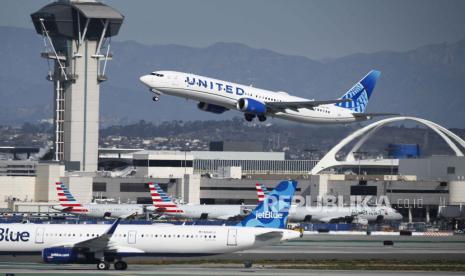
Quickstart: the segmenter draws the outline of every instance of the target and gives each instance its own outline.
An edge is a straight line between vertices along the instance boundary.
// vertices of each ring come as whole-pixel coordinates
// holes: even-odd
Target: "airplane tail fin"
[[[361,113],[365,112],[369,99],[374,89],[377,80],[382,72],[375,70],[371,70],[368,74],[357,83],[347,92],[339,99],[351,99],[352,101],[337,103],[334,105],[351,110],[354,113]]]
[[[292,180],[286,180],[279,183],[273,191],[271,191],[269,195],[265,197],[265,200],[259,203],[257,207],[243,220],[237,224],[237,226],[252,227],[281,228],[286,228],[288,218],[289,210],[291,206],[291,202],[295,192],[297,184],[297,182]]]
[[[70,192],[68,188],[61,182],[56,182],[55,185],[56,190],[58,199],[60,203],[60,206],[64,208],[63,210],[66,211],[76,211],[83,210],[83,208],[82,204],[78,202]]]
[[[163,190],[158,184],[151,182],[150,181],[149,186],[149,187],[153,204],[155,207],[157,212],[166,213],[182,213],[184,212],[180,209],[179,209],[178,205],[171,200],[171,199]]]
[[[256,187],[258,199],[258,202],[263,202],[265,198],[269,193],[266,187],[263,185],[259,183],[256,183]]]

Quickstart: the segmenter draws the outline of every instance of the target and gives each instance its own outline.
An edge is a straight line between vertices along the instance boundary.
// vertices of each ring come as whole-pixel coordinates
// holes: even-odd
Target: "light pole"
[[[354,152],[353,153],[353,154],[358,156],[358,176],[360,180],[361,170],[361,159],[364,153],[365,154],[368,152],[360,151],[356,151]]]

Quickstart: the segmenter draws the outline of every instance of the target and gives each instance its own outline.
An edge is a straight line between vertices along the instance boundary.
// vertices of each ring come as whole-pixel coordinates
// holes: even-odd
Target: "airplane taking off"
[[[149,186],[153,203],[153,207],[147,207],[147,210],[173,217],[197,219],[215,219],[226,220],[243,216],[250,213],[249,209],[244,205],[215,205],[193,204],[176,204],[163,190],[158,184],[150,182]]]
[[[297,185],[297,181],[282,181],[271,193],[268,200],[259,204],[255,210],[235,226],[211,226],[155,224],[151,225],[138,225],[134,224],[120,225],[120,219],[116,220],[111,226],[99,224],[90,225],[76,224],[32,224],[12,223],[0,224],[0,255],[19,255],[41,254],[43,262],[56,264],[79,263],[96,263],[99,270],[107,270],[113,262],[116,270],[127,270],[127,263],[122,260],[126,257],[137,256],[201,256],[228,253],[262,247],[301,237],[301,232],[286,229],[289,208]]]
[[[269,116],[305,123],[348,123],[370,119],[374,116],[396,115],[388,113],[364,113],[380,73],[379,71],[372,70],[340,98],[333,100],[317,101],[289,95],[285,92],[276,92],[191,74],[172,71],[156,71],[140,77],[140,81],[149,87],[150,91],[155,94],[152,99],[158,102],[160,94],[165,94],[198,101],[198,108],[204,111],[220,114],[228,110],[237,110],[243,112],[246,121],[252,121],[256,116],[261,123]]]
[[[146,210],[146,206],[139,204],[82,204],[78,202],[70,192],[68,188],[61,182],[56,182],[55,188],[56,188],[57,195],[60,205],[53,206],[52,208],[61,212],[100,218],[110,217],[115,218],[126,218],[145,215]]]
[[[380,223],[384,221],[398,221],[403,219],[402,215],[396,210],[387,206],[301,206],[291,205],[289,212],[289,221],[316,221],[325,223],[342,221],[344,222],[364,224],[373,223]],[[256,183],[257,194],[259,203],[264,201],[266,197],[269,194],[267,189],[263,184]]]

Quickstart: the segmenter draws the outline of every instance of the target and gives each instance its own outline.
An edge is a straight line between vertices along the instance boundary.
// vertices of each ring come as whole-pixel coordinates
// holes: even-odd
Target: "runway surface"
[[[399,236],[395,237],[365,236],[361,237],[347,236],[321,235],[306,236],[301,239],[292,241],[276,246],[247,251],[230,255],[242,256],[243,257],[249,255],[254,259],[286,259],[303,260],[307,259],[316,260],[334,259],[343,260],[375,259],[396,260],[465,260],[465,237],[461,236],[443,237],[413,237]],[[382,245],[384,241],[392,241],[394,245],[390,246]]]
[[[230,254],[206,257],[176,258],[147,258],[143,257],[125,259],[129,264],[129,270],[117,274],[137,275],[268,275],[363,275],[464,275],[459,273],[401,272],[397,271],[389,272],[373,272],[360,270],[340,271],[298,269],[280,269],[272,268],[273,260],[280,263],[289,262],[291,266],[313,262],[320,260],[357,261],[354,263],[363,263],[369,260],[379,260],[426,261],[431,260],[440,261],[465,262],[465,236],[441,237],[391,237],[369,236],[358,237],[350,236],[318,235],[305,236],[301,239],[269,247]],[[113,270],[107,271],[95,271],[95,265],[59,265],[40,264],[40,256],[0,256],[0,273],[15,273],[15,275],[26,275],[31,273],[81,275],[96,272],[106,274],[117,273]],[[251,270],[243,268],[241,261],[250,260],[256,262]],[[394,246],[384,246],[382,241],[393,240]],[[199,260],[212,262],[207,264],[195,264]],[[179,264],[183,261],[194,262],[194,264]]]
[[[22,268],[17,268],[15,264],[0,264],[0,273],[13,273],[16,275],[30,275],[35,274],[52,275],[86,275],[90,274],[117,275],[171,275],[175,276],[180,275],[250,275],[262,276],[273,275],[299,276],[304,275],[317,276],[334,276],[339,275],[356,276],[388,276],[395,275],[418,276],[441,275],[463,275],[463,272],[442,272],[434,271],[430,272],[418,271],[371,271],[349,270],[320,270],[298,269],[278,269],[263,267],[257,267],[246,269],[239,266],[224,266],[220,267],[216,266],[200,265],[132,265],[128,271],[101,271],[95,270],[95,266],[91,265],[66,265],[56,266],[52,265],[22,264]]]

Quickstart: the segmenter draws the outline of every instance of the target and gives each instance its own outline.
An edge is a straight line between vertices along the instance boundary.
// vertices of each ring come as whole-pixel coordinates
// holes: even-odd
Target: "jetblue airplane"
[[[386,221],[398,221],[403,219],[402,215],[396,210],[387,206],[301,206],[291,205],[289,212],[289,221],[308,221],[306,222],[314,221],[327,223],[332,222],[344,222],[364,224],[373,223],[380,223]],[[268,194],[267,188],[263,184],[256,183],[256,187],[258,199],[258,202],[263,202]]]
[[[167,216],[174,217],[196,219],[215,219],[226,220],[245,216],[250,213],[251,209],[244,205],[215,205],[193,204],[176,204],[163,190],[158,184],[151,182],[149,186],[153,203],[153,207],[147,207],[147,210],[152,211],[155,213],[160,213]]]
[[[261,123],[269,116],[305,123],[348,123],[370,119],[374,116],[395,115],[388,113],[364,113],[380,73],[379,71],[372,70],[340,98],[335,100],[317,101],[289,95],[285,92],[275,92],[192,74],[172,71],[156,71],[140,77],[140,81],[149,87],[150,91],[154,93],[153,100],[158,102],[160,94],[165,94],[198,101],[198,108],[204,111],[220,114],[228,110],[237,110],[243,112],[246,121],[252,121],[256,116]]]
[[[120,225],[120,219],[116,220],[111,226],[106,225],[58,224],[30,224],[12,223],[0,224],[0,254],[7,255],[18,255],[41,254],[43,262],[56,264],[77,263],[96,263],[99,270],[108,270],[112,262],[116,270],[127,270],[127,263],[122,259],[131,256],[187,256],[210,255],[228,253],[261,247],[297,238],[301,236],[299,232],[286,229],[289,207],[296,188],[297,182],[293,181],[282,181],[271,193],[268,200],[259,204],[255,210],[235,226],[209,226],[156,224],[150,225],[138,225],[134,224]]]
[[[84,215],[89,217],[106,218],[104,217],[115,218],[128,218],[132,217],[143,216],[147,210],[145,206],[140,204],[82,204],[76,200],[67,187],[61,182],[56,182],[55,186],[58,198],[60,204],[52,207],[54,209],[64,213],[69,213],[79,215]]]

